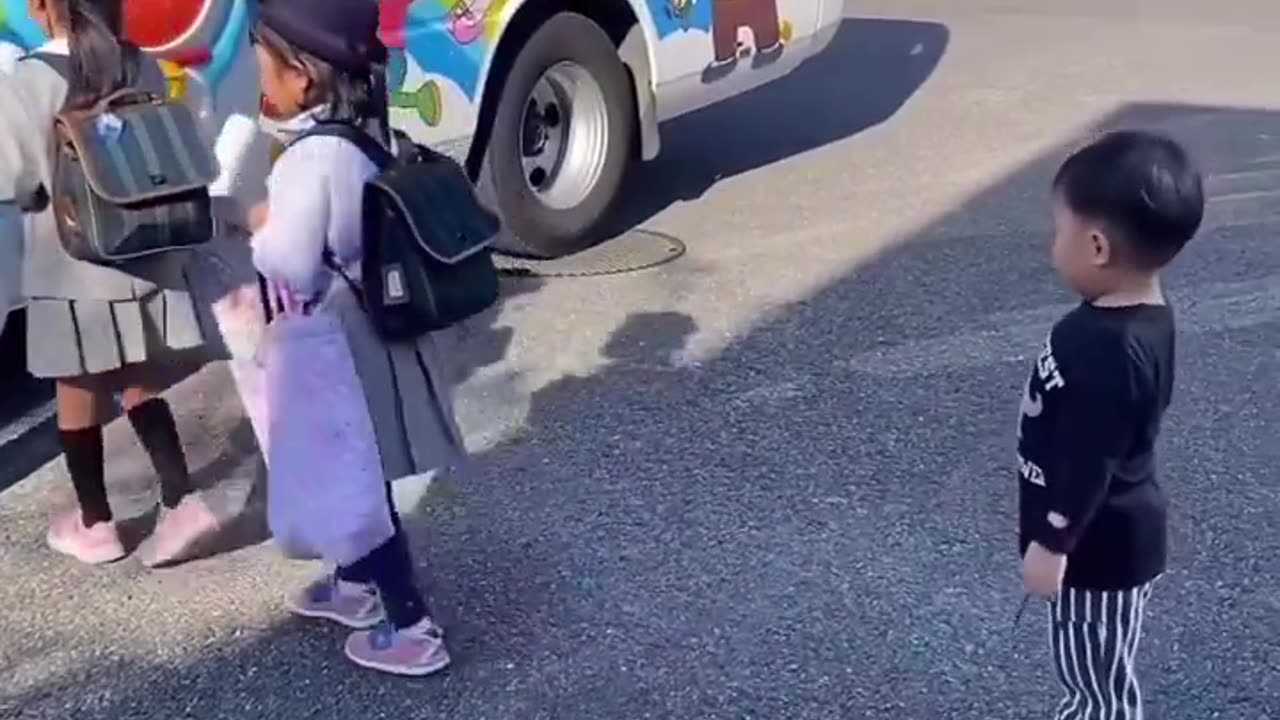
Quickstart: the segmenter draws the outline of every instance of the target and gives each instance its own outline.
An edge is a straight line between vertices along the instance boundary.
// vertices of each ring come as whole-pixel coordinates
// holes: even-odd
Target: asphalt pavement
[[[0,492],[0,718],[406,718],[525,719],[756,718],[978,719],[1047,717],[1055,696],[1042,609],[1013,624],[1021,595],[1016,565],[1014,431],[1021,385],[1054,317],[1073,302],[1048,266],[1047,182],[1066,151],[1100,128],[1144,126],[1182,138],[1203,163],[1212,196],[1207,226],[1167,278],[1182,324],[1177,388],[1160,455],[1172,503],[1172,563],[1151,601],[1139,659],[1150,719],[1280,718],[1280,538],[1277,534],[1280,407],[1266,395],[1280,376],[1280,97],[1280,10],[1265,2],[1153,3],[880,0],[854,4],[830,51],[779,83],[669,125],[663,157],[634,178],[628,221],[685,238],[690,254],[662,269],[615,278],[510,282],[504,305],[460,340],[460,413],[479,462],[471,477],[398,491],[436,608],[450,635],[456,666],[438,678],[404,682],[351,668],[340,655],[341,632],[288,618],[281,599],[316,569],[280,559],[261,539],[260,469],[225,370],[213,365],[171,393],[203,484],[239,519],[222,555],[174,569],[149,573],[132,561],[104,569],[82,569],[51,555],[41,544],[46,515],[72,499],[62,468],[53,461]],[[110,429],[111,479],[122,508],[143,513],[151,498],[146,461],[123,426]],[[49,463],[51,447],[3,447],[0,465]]]

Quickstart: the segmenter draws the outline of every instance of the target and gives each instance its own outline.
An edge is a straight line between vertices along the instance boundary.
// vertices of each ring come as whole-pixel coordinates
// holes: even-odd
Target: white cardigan
[[[254,263],[260,273],[282,285],[299,298],[321,299],[326,295],[333,282],[332,272],[325,268],[321,257],[327,246],[351,278],[358,278],[362,246],[361,230],[363,189],[366,181],[376,174],[376,166],[354,145],[335,137],[311,137],[287,149],[277,161],[268,179],[268,219],[252,238]]]

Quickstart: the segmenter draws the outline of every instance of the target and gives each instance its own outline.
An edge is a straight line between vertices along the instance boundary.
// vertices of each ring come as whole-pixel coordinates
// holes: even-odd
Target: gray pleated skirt
[[[464,441],[456,421],[452,395],[456,373],[448,355],[451,346],[449,331],[429,334],[413,342],[388,344],[379,339],[369,320],[344,285],[334,287],[325,303],[325,310],[336,313],[341,319],[369,408],[386,480],[391,481],[436,470],[451,472],[463,469],[468,459]]]
[[[166,364],[197,359],[210,334],[203,327],[190,294],[181,290],[158,289],[136,299],[115,301],[48,299],[32,298],[27,306],[27,355],[29,372],[35,377],[56,379],[102,373],[141,363]]]

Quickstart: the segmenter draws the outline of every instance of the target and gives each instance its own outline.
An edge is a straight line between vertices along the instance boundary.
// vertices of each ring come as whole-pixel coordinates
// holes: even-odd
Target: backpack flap
[[[107,202],[123,206],[140,204],[206,190],[218,175],[217,162],[200,132],[194,114],[184,105],[133,91],[122,91],[90,110],[63,113],[55,121],[55,132],[60,152],[76,160],[91,191]]]
[[[394,154],[361,129],[336,123],[320,123],[302,136],[337,136],[357,146],[378,169],[378,174],[366,182],[362,200],[362,284],[358,287],[332,258],[326,262],[344,278],[360,301],[381,338],[395,342],[410,341],[425,334],[455,325],[491,307],[499,295],[498,278],[489,249],[500,227],[499,219],[479,204],[469,179],[458,163],[411,142],[402,135],[395,138],[398,152]]]
[[[479,253],[488,251],[501,227],[499,219],[477,202],[471,185],[460,167],[450,161],[437,162],[414,162],[398,165],[370,182],[366,191],[366,201],[378,205],[395,207],[397,214],[408,226],[422,250],[439,263],[455,265]]]
[[[499,295],[498,279],[489,248],[499,226],[498,219],[479,206],[461,169],[455,163],[414,160],[404,161],[366,184],[364,199],[364,256],[362,266],[367,309],[380,335],[388,340],[407,340],[454,325],[491,307]]]

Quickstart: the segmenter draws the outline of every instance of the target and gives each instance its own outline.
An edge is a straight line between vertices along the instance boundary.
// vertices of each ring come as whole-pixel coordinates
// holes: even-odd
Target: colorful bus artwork
[[[544,258],[567,255],[596,243],[631,162],[655,158],[661,147],[662,122],[747,91],[788,73],[829,44],[843,16],[843,0],[382,0],[381,36],[391,52],[387,70],[393,126],[463,161],[483,195],[499,211],[508,229],[500,244],[507,252]],[[174,94],[189,99],[206,119],[212,136],[230,114],[257,114],[256,69],[247,34],[259,0],[124,0],[128,35],[165,62]],[[26,14],[26,0],[0,0],[0,58],[5,46],[29,51],[44,40]]]

